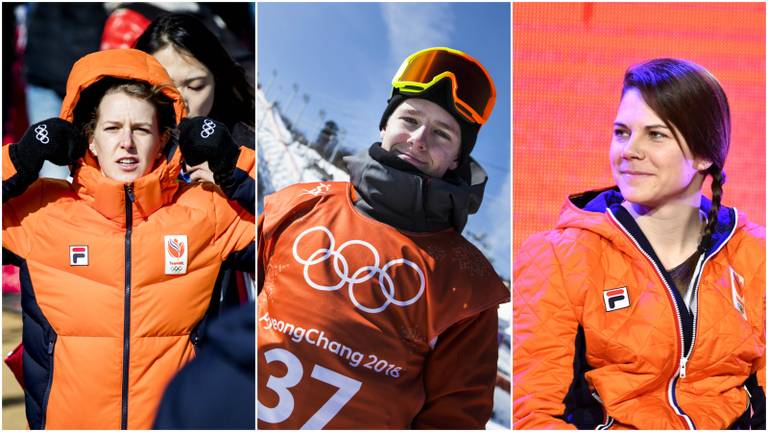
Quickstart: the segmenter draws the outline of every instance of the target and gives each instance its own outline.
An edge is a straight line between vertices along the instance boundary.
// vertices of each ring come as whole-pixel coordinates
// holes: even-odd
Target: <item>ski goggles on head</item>
[[[425,91],[444,78],[448,77],[452,82],[453,99],[456,111],[472,123],[484,124],[489,118],[495,103],[496,96],[495,87],[489,73],[478,61],[461,51],[442,47],[436,47],[422,50],[411,55],[404,60],[394,77],[392,83],[393,87],[404,94],[418,94]]]

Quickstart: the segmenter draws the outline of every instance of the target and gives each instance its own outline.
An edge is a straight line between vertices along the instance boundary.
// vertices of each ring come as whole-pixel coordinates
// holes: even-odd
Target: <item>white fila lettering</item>
[[[186,235],[166,235],[164,238],[165,264],[165,274],[170,275],[177,275],[186,274],[187,270],[188,254],[188,244]]]
[[[70,266],[88,266],[89,261],[88,254],[88,245],[70,245],[69,248],[69,256]]]
[[[630,302],[628,294],[627,287],[620,287],[618,288],[610,289],[603,292],[604,301],[605,305],[605,310],[608,312],[629,307],[630,306]]]

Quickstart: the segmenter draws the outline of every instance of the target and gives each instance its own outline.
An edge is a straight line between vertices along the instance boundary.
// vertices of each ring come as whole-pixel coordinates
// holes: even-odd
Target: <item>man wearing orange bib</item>
[[[488,120],[496,98],[492,78],[481,64],[467,54],[448,48],[431,48],[414,53],[405,60],[394,77],[392,94],[380,123],[381,142],[346,160],[352,181],[292,185],[266,198],[258,226],[258,429],[469,429],[484,428],[492,412],[497,356],[497,305],[509,301],[510,294],[486,258],[460,234],[467,220],[480,206],[487,175],[470,154],[481,126]]]

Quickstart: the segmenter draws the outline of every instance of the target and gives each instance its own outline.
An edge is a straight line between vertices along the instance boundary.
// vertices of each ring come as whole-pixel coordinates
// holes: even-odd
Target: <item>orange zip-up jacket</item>
[[[224,197],[219,189],[211,185],[179,185],[180,152],[171,150],[150,173],[127,185],[102,176],[96,160],[89,154],[75,166],[72,185],[62,180],[38,179],[24,193],[3,203],[3,250],[21,266],[25,391],[27,418],[31,428],[82,429],[150,429],[164,389],[176,371],[194,356],[194,332],[209,306],[214,282],[222,261],[232,254],[252,248],[255,236],[254,216]],[[134,79],[157,85],[171,83],[162,66],[146,53],[134,50],[117,50],[94,53],[79,60],[71,71],[60,117],[70,121],[81,91],[104,76]],[[3,185],[17,174],[5,146],[2,155]],[[244,172],[253,172],[253,153],[243,147],[237,167]],[[184,113],[180,94],[170,86],[162,91],[174,100],[178,122]]]
[[[518,251],[514,262],[513,381],[514,429],[592,428],[645,429],[726,429],[735,424],[749,428],[751,409],[756,413],[752,420],[765,422],[765,229],[747,221],[737,210],[721,207],[713,243],[694,273],[689,310],[633,218],[619,205],[623,199],[616,189],[573,196],[565,205],[555,230],[530,237]],[[702,197],[702,211],[708,212],[711,203]],[[750,408],[750,394],[757,404]]]
[[[406,233],[357,212],[352,201],[353,187],[350,183],[331,182],[293,185],[267,197],[259,225],[258,260],[261,292],[258,297],[258,429],[333,429],[484,428],[492,412],[494,385],[497,367],[497,305],[509,300],[509,292],[483,255],[453,229],[424,233]]]

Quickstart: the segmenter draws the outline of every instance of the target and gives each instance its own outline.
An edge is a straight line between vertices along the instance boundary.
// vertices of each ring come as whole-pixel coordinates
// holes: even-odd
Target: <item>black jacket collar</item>
[[[367,151],[345,158],[350,174],[350,179],[360,197],[355,206],[368,216],[402,230],[414,232],[432,232],[452,228],[461,233],[466,224],[468,215],[476,213],[481,204],[487,176],[482,168],[471,159],[467,175],[463,176],[450,172],[444,178],[435,178],[422,173],[413,166],[382,149],[380,143],[374,143]]]
[[[590,191],[568,197],[574,205],[586,211],[604,213],[610,208],[615,215],[623,214],[621,204],[624,200],[618,188],[614,187]],[[721,206],[718,212],[717,221],[710,246],[706,252],[708,256],[716,252],[730,236],[736,226],[737,220],[736,211],[732,208]],[[639,229],[633,219],[630,224],[627,215],[631,220],[633,218],[627,214],[626,216],[619,218],[619,222],[634,235],[639,235]],[[709,214],[712,203],[705,195],[701,199],[700,210],[705,214]]]

